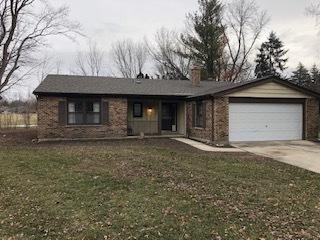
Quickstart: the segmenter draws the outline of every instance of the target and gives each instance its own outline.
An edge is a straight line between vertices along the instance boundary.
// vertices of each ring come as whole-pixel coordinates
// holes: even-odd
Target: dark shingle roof
[[[300,87],[286,80],[283,80],[277,77],[266,77],[238,83],[207,81],[201,81],[200,86],[196,87],[192,85],[191,81],[183,80],[165,80],[143,79],[114,78],[108,77],[75,76],[72,75],[48,75],[42,83],[35,89],[34,94],[38,95],[45,94],[70,94],[105,95],[120,95],[143,96],[167,96],[195,98],[209,95],[213,96],[218,95],[222,95],[233,91],[237,91],[251,86],[257,84],[261,84],[268,81],[275,81],[279,83],[303,92],[319,97],[319,92],[313,90]]]
[[[202,81],[199,87],[192,86],[191,82],[186,80],[172,80],[138,79],[129,79],[105,77],[74,76],[70,75],[48,75],[42,83],[35,89],[34,94],[83,94],[116,95],[132,95],[155,96],[178,96],[185,97],[194,95],[212,88],[219,88],[232,85],[232,83],[224,82],[206,81]]]

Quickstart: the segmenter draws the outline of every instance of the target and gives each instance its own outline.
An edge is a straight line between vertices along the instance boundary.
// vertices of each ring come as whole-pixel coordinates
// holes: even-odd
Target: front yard
[[[109,142],[83,143],[45,144],[35,145],[23,142],[12,145],[12,141],[2,140],[0,150],[0,239],[198,239],[320,239],[320,175],[249,154],[226,154],[204,153],[172,140],[144,140]]]

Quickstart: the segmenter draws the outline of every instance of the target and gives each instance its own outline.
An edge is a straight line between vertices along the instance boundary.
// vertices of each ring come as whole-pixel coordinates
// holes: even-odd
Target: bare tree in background
[[[314,3],[310,5],[306,8],[306,12],[308,16],[309,15],[315,17],[317,25],[318,27],[320,23],[320,1],[318,0],[318,2],[316,3]]]
[[[226,40],[227,50],[224,59],[223,67],[224,69],[222,79],[232,82],[239,81],[249,76],[247,75],[251,72],[251,65],[249,62],[249,58],[254,49],[255,44],[269,21],[266,11],[260,11],[255,1],[249,0],[234,0],[227,5],[224,19],[226,27]]]
[[[0,0],[0,94],[7,90],[21,80],[24,75],[23,69],[32,63],[32,56],[38,49],[46,43],[46,39],[50,36],[64,35],[70,37],[79,30],[79,25],[70,21],[68,18],[69,14],[68,8],[64,7],[55,8],[49,5],[47,1],[35,0]]]
[[[53,70],[52,59],[52,58],[47,55],[44,55],[40,62],[38,67],[37,76],[39,83],[43,81],[46,76]]]
[[[105,55],[104,51],[100,50],[97,45],[96,43],[90,43],[89,46],[88,52],[78,52],[75,62],[76,65],[76,69],[72,72],[74,73],[79,74],[86,76],[90,75],[93,76],[101,76],[103,72],[104,66],[104,59]]]
[[[187,49],[180,40],[179,36],[176,32],[172,31],[162,28],[156,33],[155,38],[155,42],[152,46],[149,42],[147,45],[151,56],[156,63],[156,67],[158,72],[161,77],[172,79],[188,79],[188,75],[191,61],[190,58],[186,57],[186,53]]]
[[[137,75],[142,72],[148,57],[148,52],[146,47],[144,43],[135,43],[131,40],[127,39],[127,40],[118,41],[113,44],[111,52],[115,66],[122,76],[126,78],[136,78]]]

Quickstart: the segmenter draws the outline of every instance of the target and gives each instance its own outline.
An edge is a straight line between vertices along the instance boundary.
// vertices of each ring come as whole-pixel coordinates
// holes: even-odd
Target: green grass
[[[0,239],[228,239],[320,239],[320,176],[300,169],[248,154],[224,154],[204,153],[170,140],[148,140],[144,141],[127,141],[111,143],[94,143],[0,146]]]

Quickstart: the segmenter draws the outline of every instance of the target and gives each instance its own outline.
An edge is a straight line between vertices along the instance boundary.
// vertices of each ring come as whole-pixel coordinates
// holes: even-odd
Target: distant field
[[[37,125],[37,114],[29,114],[29,116],[26,114],[20,114],[10,113],[8,114],[0,114],[0,128],[9,128],[22,127],[28,125],[28,126]]]

